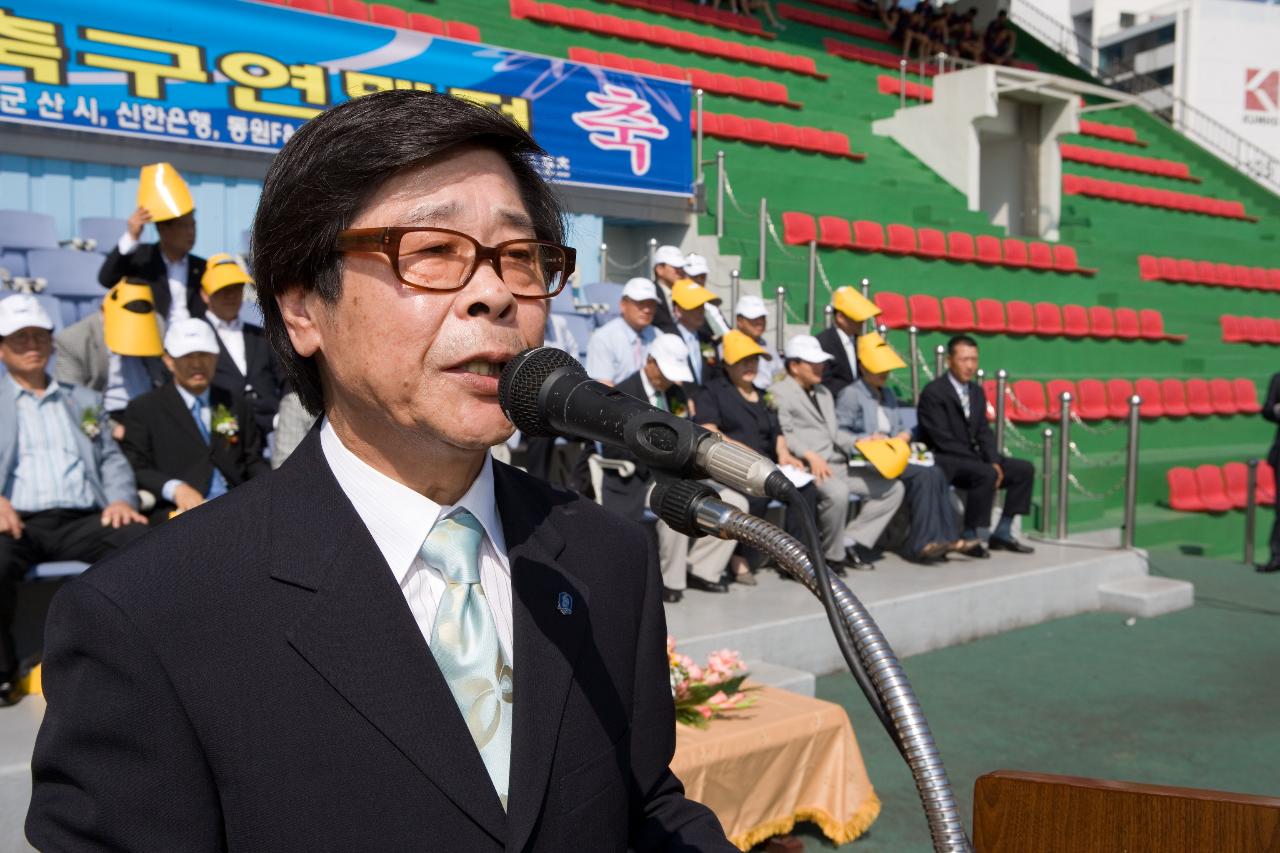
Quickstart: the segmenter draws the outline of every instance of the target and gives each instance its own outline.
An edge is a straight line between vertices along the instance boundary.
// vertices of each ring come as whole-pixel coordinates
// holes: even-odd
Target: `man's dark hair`
[[[978,349],[978,342],[970,336],[961,334],[954,336],[948,340],[946,351],[948,356],[953,355],[957,347],[962,346],[969,346]]]
[[[266,176],[254,222],[252,240],[254,277],[267,335],[303,406],[314,415],[322,414],[324,399],[319,370],[314,358],[300,356],[293,348],[275,297],[293,286],[317,293],[326,303],[335,303],[341,294],[342,259],[333,247],[339,232],[349,227],[371,196],[397,173],[466,144],[491,150],[503,157],[513,172],[538,239],[564,243],[563,213],[555,194],[534,167],[534,159],[545,153],[525,130],[497,111],[443,94],[409,90],[394,90],[366,95],[331,108],[303,125],[275,157]]]

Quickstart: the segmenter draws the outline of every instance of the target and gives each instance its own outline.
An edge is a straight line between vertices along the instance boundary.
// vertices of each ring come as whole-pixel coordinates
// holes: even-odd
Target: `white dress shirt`
[[[702,356],[701,343],[696,333],[690,330],[682,324],[677,322],[676,328],[689,350],[690,354],[688,361],[696,384],[702,385],[702,372],[704,364]]]
[[[243,321],[238,317],[229,322],[220,319],[210,311],[206,315],[206,320],[211,324],[225,348],[243,377],[248,377],[247,361],[243,328]]]
[[[593,379],[616,385],[641,368],[646,362],[645,352],[657,335],[656,329],[649,325],[637,333],[622,317],[615,317],[592,332],[587,348],[586,372]]]
[[[206,431],[212,436],[212,415],[209,392],[207,388],[199,397],[202,406],[201,411],[201,420]],[[166,481],[163,485],[161,496],[170,503],[175,503],[177,487],[184,484],[183,480],[175,478]],[[175,382],[175,386],[185,407],[189,412],[194,405],[197,397]]]
[[[171,261],[161,252],[161,257],[165,264],[171,299],[171,304],[166,320],[170,324],[190,317],[187,301],[187,287],[189,272],[188,256],[184,255],[181,259],[175,262]],[[139,241],[133,238],[126,232],[121,237],[116,247],[121,255],[129,255],[138,247]]]
[[[427,565],[418,552],[438,518],[446,516],[456,508],[464,508],[473,514],[485,530],[480,556],[480,583],[490,608],[503,652],[514,668],[511,573],[501,521],[496,506],[492,459],[487,457],[474,482],[456,505],[442,506],[371,467],[347,448],[326,419],[321,427],[321,449],[339,485],[353,505],[385,559],[406,600],[425,642],[430,645],[437,609],[447,585],[439,568]]]
[[[856,350],[852,339],[841,329],[837,326],[832,325],[836,331],[841,344],[847,357],[855,379],[858,375],[858,361],[856,355]]]
[[[970,388],[968,384],[960,381],[948,370],[947,376],[961,403],[966,416],[970,416]]]

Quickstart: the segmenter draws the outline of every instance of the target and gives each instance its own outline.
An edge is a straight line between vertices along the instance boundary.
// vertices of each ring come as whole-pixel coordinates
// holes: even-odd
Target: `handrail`
[[[1081,69],[1113,88],[1131,95],[1142,107],[1177,131],[1209,150],[1224,161],[1263,186],[1280,193],[1280,159],[1240,135],[1171,91],[1170,87],[1135,69],[1131,63],[1116,62],[1115,70],[1103,75],[1097,64],[1098,48],[1086,37],[1067,27],[1031,2],[1024,0],[1012,0],[1009,14],[1013,21]],[[1168,97],[1171,105],[1167,115],[1165,108],[1149,99],[1149,93],[1157,91]],[[1069,50],[1068,45],[1075,45],[1076,51]],[[1125,85],[1119,85],[1118,80],[1123,77]]]

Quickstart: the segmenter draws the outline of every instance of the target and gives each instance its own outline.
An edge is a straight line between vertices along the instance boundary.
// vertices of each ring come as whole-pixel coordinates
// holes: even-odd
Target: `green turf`
[[[1197,602],[1192,609],[1129,625],[1121,614],[1096,613],[1063,619],[907,659],[904,665],[926,712],[966,819],[970,818],[975,778],[996,769],[1012,769],[1280,796],[1280,730],[1275,720],[1280,701],[1280,681],[1275,675],[1280,645],[1280,575],[1262,575],[1233,563],[1156,552],[1152,559],[1152,573],[1187,579],[1196,585]],[[818,680],[818,697],[843,704],[852,720],[871,779],[884,808],[867,835],[839,849],[867,853],[923,853],[932,849],[910,775],[848,675],[832,675]],[[800,831],[808,851],[833,849],[810,827]]]

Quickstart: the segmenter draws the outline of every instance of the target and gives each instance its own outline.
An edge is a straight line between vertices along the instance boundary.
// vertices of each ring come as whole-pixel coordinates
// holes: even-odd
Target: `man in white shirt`
[[[655,313],[659,304],[656,287],[650,280],[637,276],[626,283],[620,302],[620,315],[595,330],[588,341],[585,369],[590,377],[610,386],[615,385],[643,367],[646,349],[658,333],[653,325]]]
[[[204,258],[190,254],[197,238],[194,205],[189,189],[179,174],[167,163],[147,165],[142,170],[137,207],[128,219],[126,231],[104,261],[99,273],[99,282],[104,288],[114,287],[122,278],[137,277],[151,284],[156,311],[170,324],[185,318],[203,316],[205,309],[199,290],[206,263]],[[159,242],[141,243],[142,232],[148,222],[155,224]]]

